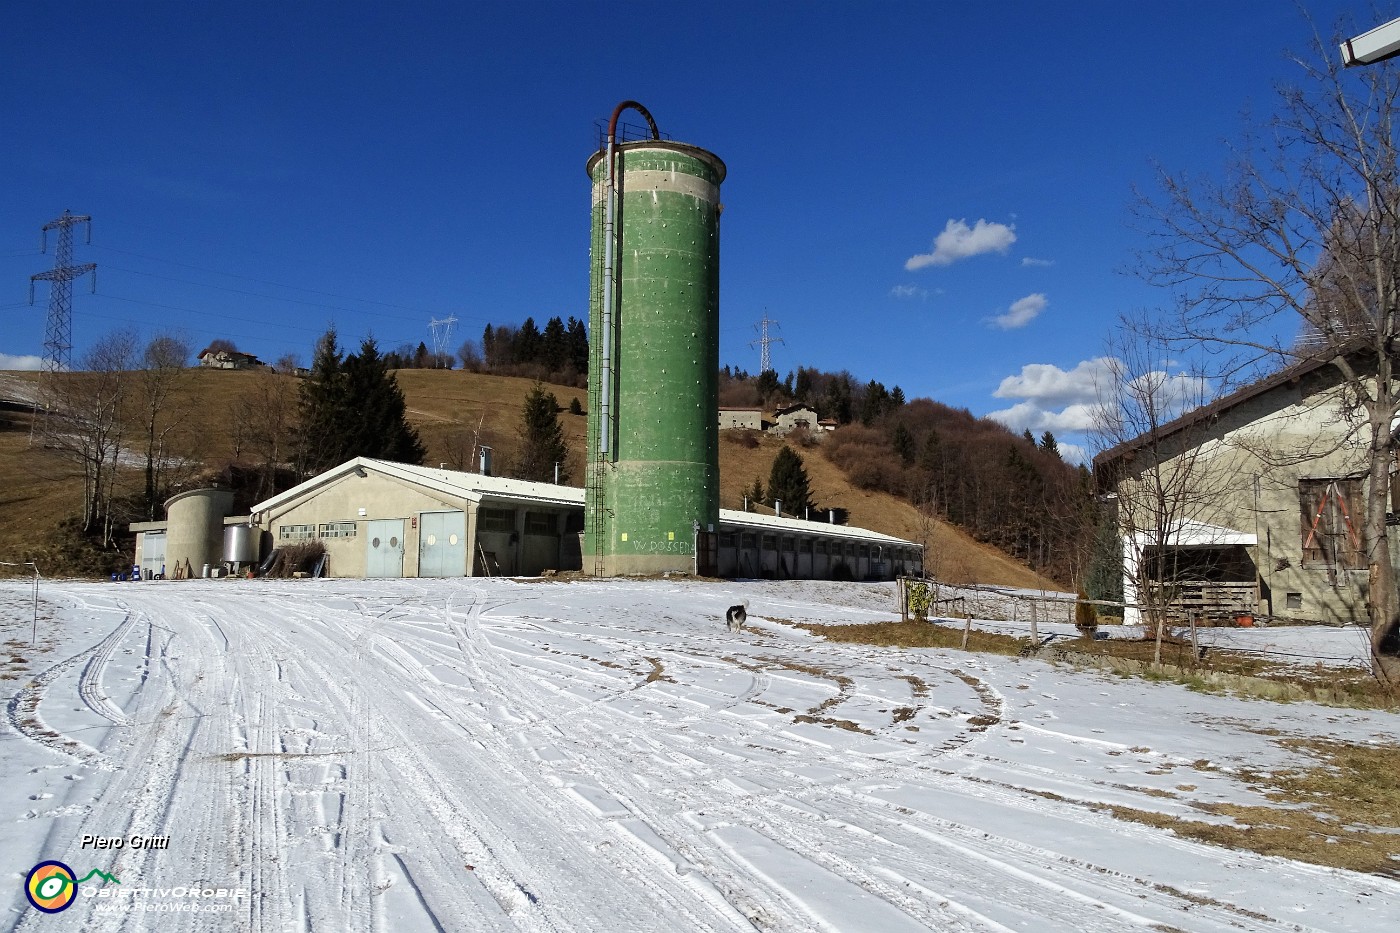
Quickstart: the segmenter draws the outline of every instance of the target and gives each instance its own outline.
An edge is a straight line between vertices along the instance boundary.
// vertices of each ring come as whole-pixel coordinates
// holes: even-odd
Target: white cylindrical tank
[[[170,498],[165,503],[168,521],[166,559],[168,568],[167,579],[178,575],[199,576],[205,563],[220,563],[223,540],[223,520],[231,511],[234,497],[231,490],[217,488],[203,488],[184,492]]]

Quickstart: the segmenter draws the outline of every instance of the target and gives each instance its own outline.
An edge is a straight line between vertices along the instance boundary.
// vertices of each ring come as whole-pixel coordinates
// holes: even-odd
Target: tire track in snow
[[[644,804],[657,793],[639,782],[632,772],[648,773],[648,767],[631,768],[617,737],[617,726],[610,730],[583,716],[571,719],[568,727],[579,735],[567,736],[560,730],[547,730],[564,750],[571,763],[582,771],[626,813],[634,815],[679,861],[676,871],[703,876],[706,887],[723,898],[737,920],[764,930],[802,929],[790,926],[787,918],[801,912],[800,905],[781,889],[756,885],[754,877],[722,847],[702,841],[684,815],[689,812],[701,812],[716,802],[714,796],[702,801],[691,801],[689,787],[666,788],[675,795]],[[529,678],[518,677],[508,664],[493,668],[507,690],[527,700],[532,709],[545,710],[562,705],[558,694],[547,690]],[[602,703],[598,709],[621,726],[624,734],[635,731],[634,719]],[[639,848],[647,843],[634,832]],[[545,717],[548,723],[560,717],[553,713]]]
[[[107,764],[107,758],[95,748],[53,728],[42,719],[39,708],[48,690],[57,678],[79,663],[86,664],[79,677],[79,693],[83,703],[94,713],[119,725],[130,725],[130,719],[110,704],[98,685],[103,667],[134,622],[133,615],[123,607],[100,606],[78,597],[78,607],[89,612],[124,612],[123,618],[112,631],[94,645],[47,668],[18,690],[6,704],[7,719],[16,732],[35,742],[61,754],[89,764]]]
[[[1281,930],[1316,933],[1314,928],[1292,921],[1265,917],[1251,911],[1188,894],[1087,859],[995,833],[903,805],[875,794],[834,786],[822,790],[824,804],[844,806],[845,818],[881,822],[889,834],[905,829],[947,845],[961,844],[988,855],[991,864],[1019,865],[1019,869],[1041,878],[1041,884],[1054,888],[1071,884],[1079,891],[1110,889],[1125,903],[1152,903],[1173,911],[1189,910],[1195,919],[1205,915],[1220,929]],[[1145,849],[1171,849],[1188,856],[1198,856],[1211,847],[1143,825],[1116,820],[1111,816],[1076,806],[1071,802],[1059,803],[1020,793],[1013,788],[978,781],[973,791],[959,775],[947,773],[921,779],[932,795],[934,791],[950,794],[974,793],[980,799],[1019,812],[1060,821],[1097,824]],[[1261,883],[1266,883],[1268,857],[1238,852],[1237,858],[1261,863]],[[1201,924],[1195,920],[1192,932]]]
[[[644,928],[654,919],[659,902],[670,915],[690,918],[685,927],[697,930],[714,929],[712,920],[704,919],[666,888],[646,880],[655,872],[651,858],[609,849],[607,860],[621,863],[601,871],[596,852],[580,847],[577,817],[573,818],[575,830],[552,834],[553,845],[572,852],[569,874],[588,877],[589,903],[576,902],[579,880],[548,877],[531,878],[531,862],[520,860],[516,845],[500,846],[523,826],[569,827],[571,807],[561,800],[556,783],[542,782],[533,761],[526,765],[491,720],[469,709],[455,712],[462,708],[441,695],[445,688],[408,652],[394,653],[399,663],[420,669],[414,683],[435,696],[433,704],[440,711],[454,709],[453,725],[462,730],[468,725],[483,736],[474,740],[486,762],[481,766],[517,788],[513,800],[478,809],[472,833],[486,847],[485,874],[478,864],[478,872],[516,917],[520,908],[517,896],[526,891],[531,916],[538,912],[538,920],[553,930],[561,917],[571,918],[563,929],[612,929],[616,923]],[[477,600],[464,614],[455,611],[450,601],[441,611],[459,645],[477,690],[496,693],[501,702],[521,703],[509,664],[482,665],[481,658],[490,651],[475,622],[481,606]],[[617,914],[597,926],[587,921],[597,901],[607,902]],[[534,813],[517,813],[507,826],[494,826],[500,816],[522,807]],[[434,765],[419,761],[412,774],[432,774]],[[494,861],[508,872],[505,878],[493,877]],[[631,887],[619,887],[620,879],[629,879]],[[496,787],[483,787],[483,791],[495,795]],[[532,792],[521,794],[522,788],[533,785]],[[640,883],[646,893],[635,890]]]
[[[1099,929],[1116,929],[1124,925],[1151,924],[1157,922],[1108,900],[1060,884],[1037,873],[1017,867],[1011,860],[992,860],[1002,878],[999,884],[983,887],[989,904],[1005,893],[1008,876],[1021,889],[1030,884],[1038,904],[1048,899],[1056,901],[1055,920],[1063,929],[1094,929],[1085,924],[1086,906],[1113,918]],[[836,825],[847,832],[861,832],[859,824],[813,817],[807,807],[780,805],[786,794],[775,793],[765,811],[768,821],[762,827],[771,838],[788,840],[788,846],[805,853],[820,853],[824,836]],[[898,889],[904,884],[915,885],[915,880],[895,874],[892,880],[865,869],[851,859],[826,854],[813,857],[815,862],[838,876],[847,878],[881,899],[940,929],[946,926],[950,918],[943,914],[929,914],[920,899],[909,897]],[[985,712],[968,717],[973,724],[957,741],[943,745],[939,757],[966,753],[986,738],[989,731],[1005,723],[1005,698],[990,684],[955,667],[949,671],[973,689]],[[1166,896],[1159,899],[1165,913],[1174,914],[1190,908],[1196,917],[1210,913],[1198,902],[1184,896]],[[1017,859],[1046,861],[1060,872],[1066,871],[1067,857],[1047,850],[1014,852]],[[1102,889],[1105,869],[1085,865],[1083,883],[1088,890]],[[1143,886],[1134,882],[1113,893],[1121,896],[1121,903],[1133,904],[1143,897]],[[1218,919],[1221,930],[1249,919],[1248,912],[1226,911]],[[985,916],[965,905],[947,907],[965,923]],[[821,786],[809,792],[794,795],[807,803],[834,791]],[[707,815],[726,812],[722,797],[718,805],[712,800],[705,804]],[[958,870],[950,869],[944,880],[956,885],[962,881]],[[776,822],[772,816],[774,809],[787,811],[791,819]],[[729,814],[734,820],[743,820],[746,809],[732,808]],[[907,770],[908,762],[889,764],[881,770]],[[621,800],[627,797],[616,786],[610,791]],[[865,811],[857,816],[868,823],[873,815]],[[803,828],[802,822],[815,819],[816,826]],[[889,853],[869,852],[875,861]],[[687,749],[684,757],[694,761],[693,750]],[[884,820],[889,826],[900,826],[899,821]],[[918,852],[921,847],[915,843],[907,851]],[[1278,929],[1273,923],[1259,929]]]
[[[206,725],[207,699],[182,688],[168,651],[179,635],[174,629],[153,626],[146,612],[133,612],[129,617],[147,620],[145,672],[134,698],[130,725],[112,732],[102,750],[114,763],[115,774],[71,831],[55,855],[71,864],[99,865],[131,887],[184,885],[206,880],[229,887],[230,878],[192,877],[188,864],[211,868],[222,862],[215,854],[220,836],[218,823],[227,812],[210,788],[207,765],[195,749],[195,737]],[[92,902],[83,901],[88,915],[85,929],[105,933],[150,929],[156,918],[139,910],[93,913]],[[104,854],[80,848],[81,835],[129,838],[133,835],[171,837],[171,850],[125,847]],[[174,931],[203,929],[203,923],[191,913],[162,913],[159,928]],[[17,929],[27,929],[28,915]],[[192,684],[200,686],[203,677],[195,677]],[[188,631],[178,620],[174,627]]]
[[[126,726],[133,724],[133,720],[114,704],[103,689],[102,682],[106,666],[115,650],[131,630],[137,621],[137,615],[128,609],[125,618],[111,634],[96,646],[84,667],[79,679],[79,694],[83,702],[91,711],[117,725]]]

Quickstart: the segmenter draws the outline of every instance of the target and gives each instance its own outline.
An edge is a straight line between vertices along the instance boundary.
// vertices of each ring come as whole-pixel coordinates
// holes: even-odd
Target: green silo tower
[[[660,139],[650,115],[641,105],[628,100],[614,110],[605,145],[587,161],[592,190],[589,409],[589,461],[587,466],[584,569],[599,576],[695,569],[695,531],[715,531],[719,512],[717,407],[720,185],[727,169],[716,155],[694,146]],[[616,125],[624,109],[635,109],[647,119],[652,139],[618,143]]]

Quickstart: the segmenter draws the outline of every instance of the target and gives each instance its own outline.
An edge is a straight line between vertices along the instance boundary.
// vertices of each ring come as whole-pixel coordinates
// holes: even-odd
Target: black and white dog
[[[747,600],[743,604],[732,606],[726,611],[726,623],[728,630],[742,632],[742,630],[747,618]]]

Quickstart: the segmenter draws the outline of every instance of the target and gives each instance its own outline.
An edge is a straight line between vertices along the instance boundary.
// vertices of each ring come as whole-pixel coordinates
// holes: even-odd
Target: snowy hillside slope
[[[831,644],[775,620],[850,622],[891,618],[888,591],[853,583],[539,582],[468,580],[187,581],[118,585],[43,582],[42,656],[29,652],[29,586],[0,582],[0,633],[23,676],[0,681],[8,705],[0,740],[0,856],[11,882],[0,889],[0,929],[148,930],[855,931],[1375,931],[1400,929],[1400,882],[1199,844],[1086,806],[1104,802],[1207,820],[1191,801],[1269,803],[1238,774],[1299,764],[1269,733],[1392,741],[1400,716],[1244,701],[1003,657]],[[28,906],[23,887],[30,868],[51,858],[80,875],[76,898],[59,921]],[[168,848],[97,849],[82,837],[168,839]],[[724,607],[748,599],[750,628],[726,632]]]

